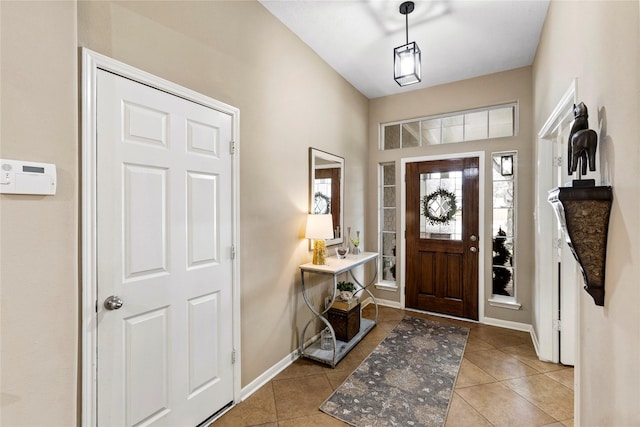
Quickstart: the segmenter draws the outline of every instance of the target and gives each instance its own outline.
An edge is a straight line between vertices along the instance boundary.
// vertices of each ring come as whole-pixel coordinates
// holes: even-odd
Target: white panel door
[[[233,400],[232,333],[232,199],[230,143],[232,135],[231,116],[104,71],[99,71],[97,78],[97,252],[98,313],[97,384],[99,426],[196,426]],[[122,307],[108,309],[103,302],[115,295],[122,301]]]

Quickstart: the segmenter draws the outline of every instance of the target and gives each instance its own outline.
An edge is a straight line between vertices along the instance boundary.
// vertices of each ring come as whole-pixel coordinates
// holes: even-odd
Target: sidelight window
[[[396,168],[395,163],[385,163],[380,165],[379,170],[381,186],[379,200],[380,211],[379,228],[380,241],[379,244],[382,249],[382,261],[380,266],[379,277],[383,280],[378,286],[396,288],[396,184]]]
[[[492,184],[493,188],[492,213],[492,295],[491,304],[510,308],[519,308],[519,304],[515,304],[516,290],[516,233],[517,161],[517,151],[492,153]]]

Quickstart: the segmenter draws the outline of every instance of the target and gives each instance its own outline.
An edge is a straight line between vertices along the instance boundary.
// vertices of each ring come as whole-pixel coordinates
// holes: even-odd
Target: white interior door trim
[[[485,300],[484,283],[485,259],[484,243],[482,239],[486,238],[484,216],[485,196],[485,151],[479,151],[477,152],[471,152],[404,158],[400,159],[401,170],[400,201],[401,216],[400,239],[400,247],[405,249],[406,245],[405,233],[406,227],[406,184],[405,180],[407,163],[475,157],[479,157],[479,198],[478,202],[479,216],[479,234],[481,242],[478,246],[479,252],[478,275],[478,318],[479,322],[484,323],[484,304]],[[400,251],[400,307],[405,309],[406,255],[404,249]]]
[[[96,312],[97,304],[96,195],[96,82],[98,69],[102,69],[224,113],[232,116],[232,137],[235,144],[235,151],[232,157],[232,242],[236,254],[240,253],[239,224],[239,109],[213,99],[85,48],[82,48],[82,172],[82,250],[82,336],[81,353],[82,365],[82,409],[81,418],[83,426],[95,426],[97,422],[97,316]],[[232,264],[233,338],[236,362],[234,366],[234,402],[240,401],[241,382],[240,295],[240,259],[236,256]]]
[[[534,313],[535,323],[535,333],[536,348],[540,359],[557,363],[559,359],[559,347],[560,343],[556,323],[560,309],[559,292],[559,285],[556,270],[552,267],[553,259],[553,234],[548,232],[556,226],[556,218],[547,200],[548,190],[554,187],[553,176],[555,172],[551,161],[553,154],[553,139],[562,123],[573,121],[573,106],[577,101],[577,79],[574,79],[571,83],[538,133],[537,150],[538,163],[537,168],[535,212],[535,303],[536,309]]]

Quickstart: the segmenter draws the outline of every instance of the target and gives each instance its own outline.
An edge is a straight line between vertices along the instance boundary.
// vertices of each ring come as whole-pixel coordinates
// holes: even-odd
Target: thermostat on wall
[[[14,160],[0,159],[0,193],[7,194],[48,195],[55,195],[57,182],[55,164],[41,163]]]

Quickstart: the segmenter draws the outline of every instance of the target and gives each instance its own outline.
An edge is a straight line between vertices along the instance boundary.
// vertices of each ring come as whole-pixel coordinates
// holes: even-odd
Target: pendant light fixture
[[[400,86],[404,86],[421,82],[421,51],[415,42],[408,43],[408,16],[414,9],[414,2],[410,1],[406,1],[401,4],[399,8],[400,13],[405,15],[406,27],[406,44],[398,47],[394,49],[394,79]]]

